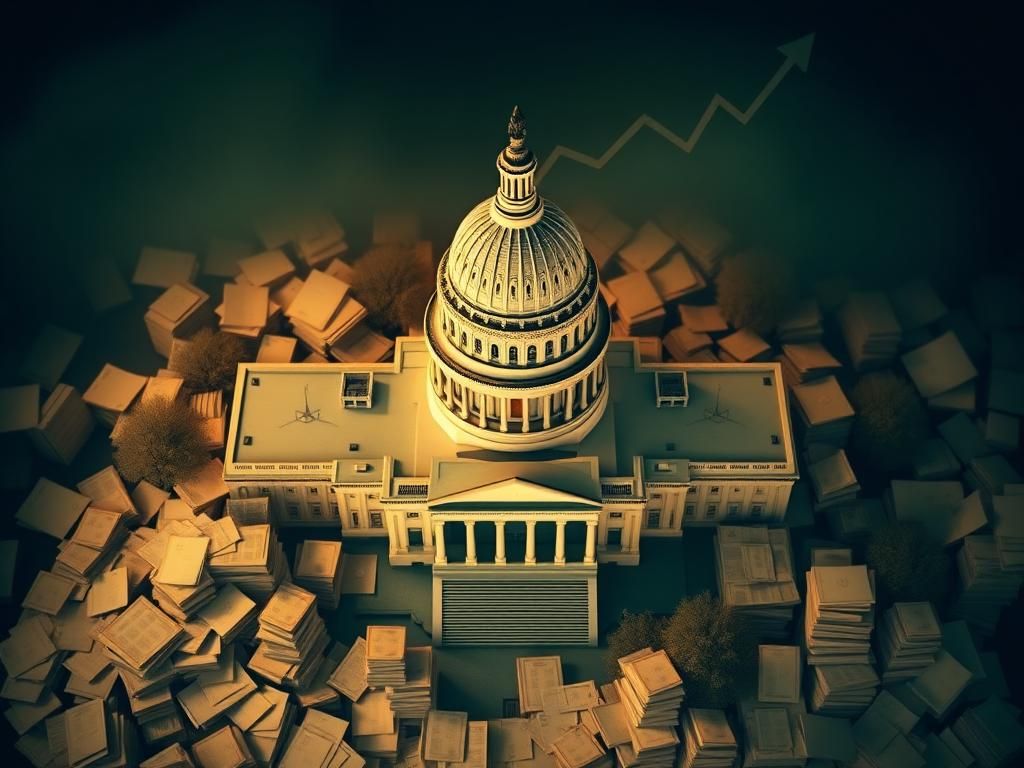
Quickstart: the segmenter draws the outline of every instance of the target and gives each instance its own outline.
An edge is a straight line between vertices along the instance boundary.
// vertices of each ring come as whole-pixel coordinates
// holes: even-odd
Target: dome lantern
[[[536,158],[526,145],[526,120],[516,105],[508,122],[508,132],[509,144],[498,156],[497,163],[500,179],[500,183],[494,203],[496,214],[500,215],[508,226],[528,226],[537,220],[542,213],[543,203],[536,190],[534,176],[537,166]]]

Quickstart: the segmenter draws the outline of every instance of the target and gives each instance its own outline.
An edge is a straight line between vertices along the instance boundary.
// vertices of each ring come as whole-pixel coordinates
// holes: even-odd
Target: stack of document
[[[220,768],[227,765],[233,768],[257,768],[257,763],[247,745],[239,728],[231,723],[192,743],[192,752],[197,768]]]
[[[318,606],[323,609],[334,610],[338,607],[341,594],[342,562],[342,543],[338,541],[305,540],[297,543],[293,570],[295,583],[316,595]]]
[[[621,700],[625,706],[631,723],[638,728],[676,726],[679,721],[679,708],[684,697],[683,681],[664,650],[654,651],[650,648],[645,648],[619,659],[618,664],[623,676],[615,682]]]
[[[782,344],[782,357],[777,358],[781,364],[784,379],[791,388],[797,384],[821,378],[834,374],[841,369],[841,363],[819,342],[809,342],[796,344]]]
[[[680,768],[731,768],[735,765],[738,754],[738,745],[735,735],[724,711],[715,709],[690,708],[685,711],[682,719],[683,749],[681,756]]]
[[[18,731],[24,722],[27,729],[50,713],[41,711],[53,704],[53,708],[59,707],[59,701],[53,695],[52,687],[67,655],[66,651],[57,648],[53,640],[59,640],[56,623],[45,615],[30,615],[25,611],[22,619],[9,630],[9,637],[0,643],[0,658],[7,675],[2,691],[2,697],[11,700],[13,712],[9,711],[8,718]],[[92,665],[90,672],[97,667],[96,676],[105,671],[107,662]]]
[[[164,612],[181,622],[187,622],[195,613],[216,598],[216,584],[205,568],[201,570],[199,578],[194,585],[178,585],[162,582],[160,574],[166,570],[163,566],[152,578],[153,598]],[[165,564],[173,558],[165,557]]]
[[[28,529],[47,534],[59,540],[64,539],[89,505],[91,499],[44,478],[40,478],[14,515],[17,524]]]
[[[855,763],[870,766],[898,766],[902,767],[923,766],[924,761],[908,739],[919,718],[898,699],[886,690],[882,690],[868,708],[854,723],[853,734],[858,754]]]
[[[829,375],[820,379],[816,379],[791,386],[792,402],[795,406],[794,410],[805,441],[827,443],[841,447],[845,446],[854,420],[855,413],[834,375]]]
[[[366,640],[362,637],[357,637],[348,652],[327,678],[327,684],[346,697],[352,702],[358,701],[366,691],[368,687],[366,679]]]
[[[253,285],[247,282],[226,283],[223,290],[223,302],[214,309],[219,321],[219,327],[222,332],[248,339],[257,339],[270,329],[276,326],[282,310],[281,306],[271,298],[269,287]]]
[[[188,338],[204,325],[211,324],[214,316],[210,296],[196,286],[184,281],[171,286],[150,306],[143,319],[155,350],[163,357],[169,357],[173,338]]]
[[[310,267],[318,267],[346,253],[348,249],[345,231],[332,213],[321,211],[307,214],[298,218],[295,227],[294,238],[296,253],[304,264]]]
[[[930,602],[904,602],[895,604],[885,612],[876,636],[876,648],[883,684],[912,679],[932,664],[942,645],[942,632],[933,608]]]
[[[872,664],[855,664],[817,665],[810,667],[809,707],[813,712],[840,717],[857,717],[867,709],[875,699],[881,682]]]
[[[822,510],[834,506],[847,503],[855,499],[861,489],[843,448],[828,452],[825,456],[808,464],[807,471],[810,476],[815,495],[815,511]]]
[[[898,354],[902,336],[902,329],[886,296],[879,292],[851,292],[837,314],[847,350],[857,371],[886,367]]]
[[[845,664],[870,664],[870,643],[874,620],[874,586],[865,565],[849,566],[812,567],[807,576],[807,597],[804,638],[810,665]]]
[[[405,654],[405,665],[406,683],[400,686],[386,686],[385,690],[392,711],[399,719],[422,719],[435,703],[438,668],[434,662],[432,646],[407,647]]]
[[[759,648],[758,671],[758,701],[762,703],[798,703],[801,699],[801,676],[802,662],[799,646],[761,644]]]
[[[366,661],[367,683],[371,688],[396,687],[404,685],[406,681],[405,656],[406,650],[406,631],[404,626],[369,625],[366,634]]]
[[[139,760],[134,748],[135,743],[128,731],[126,719],[123,714],[107,711],[105,701],[101,699],[95,699],[69,709],[62,715],[68,765],[81,766],[99,762],[112,765],[131,765]]]
[[[303,721],[289,736],[288,743],[281,755],[278,765],[282,768],[329,768],[333,766],[350,765],[354,768],[365,763],[351,746],[342,740],[350,724],[346,721],[315,709],[307,709]]]
[[[364,322],[360,322],[330,347],[328,353],[334,359],[340,362],[350,363],[355,362],[383,362],[392,356],[394,348],[394,341],[374,331]]]
[[[240,527],[245,526],[270,523],[269,498],[263,495],[262,497],[242,499],[227,499],[225,503],[226,514]]]
[[[249,727],[245,734],[246,742],[261,766],[276,765],[278,757],[285,744],[286,738],[296,714],[296,709],[290,700],[288,693],[267,685],[260,685],[256,692],[271,705],[265,713]],[[359,765],[358,761],[353,768]]]
[[[128,697],[130,710],[136,722],[140,726],[172,716],[176,715],[177,711],[170,690],[170,685],[166,685],[145,695]]]
[[[914,678],[907,683],[908,690],[919,699],[931,715],[941,722],[957,702],[972,680],[972,672],[962,664],[951,654],[944,649],[940,649],[931,664],[927,666]]]
[[[274,248],[269,250],[240,259],[238,263],[240,273],[236,278],[236,282],[256,286],[267,287],[272,289],[286,283],[295,273],[295,266],[282,249]]]
[[[350,285],[324,271],[312,270],[299,291],[289,304],[286,314],[290,319],[294,334],[312,350],[324,354],[357,326],[366,316],[366,309],[350,294]]]
[[[947,331],[938,337],[902,355],[901,359],[904,367],[922,397],[930,400],[975,380],[978,373],[956,335],[953,331]]]
[[[190,408],[201,418],[201,429],[206,440],[204,446],[208,451],[216,451],[223,450],[225,443],[225,434],[227,423],[226,416],[227,406],[224,400],[224,392],[220,390],[193,393],[189,399]]]
[[[164,553],[158,568],[152,578],[154,598],[165,612],[183,622],[188,620],[190,615],[215,597],[215,584],[205,568],[210,539],[204,536],[172,535],[167,537]],[[187,527],[190,523],[178,521],[179,526]]]
[[[561,656],[539,656],[537,657],[517,657],[516,662],[518,693],[521,713],[525,715],[530,713],[543,711],[543,705],[542,694],[546,689],[563,686]]]
[[[375,757],[394,761],[397,756],[399,747],[399,728],[383,689],[369,690],[357,701],[353,703],[351,708],[353,745],[360,754],[368,758]]]
[[[269,524],[238,526],[239,540],[235,551],[227,551],[210,557],[208,563],[209,572],[219,587],[229,582],[258,603],[265,603],[288,575],[288,565],[281,545]]]
[[[763,705],[749,699],[740,701],[739,718],[745,733],[743,759],[743,768],[760,768],[770,766],[803,766],[806,762],[806,748],[799,724],[800,718],[805,712],[802,702],[798,704]]]
[[[163,749],[154,755],[140,763],[140,768],[194,768],[194,764],[188,752],[178,742]]]
[[[778,323],[775,330],[778,341],[784,345],[817,345],[820,341],[824,334],[823,319],[820,307],[816,299],[807,299],[796,304],[791,312],[782,318]]]
[[[792,565],[793,560],[788,529],[769,529],[765,526],[718,526],[715,538],[716,573],[718,578],[719,592],[723,603],[743,615],[747,629],[760,639],[785,642],[789,636],[789,625],[792,620],[794,607],[801,602],[794,579]]]
[[[468,724],[468,715],[464,712],[430,710],[425,716],[421,741],[421,758],[426,761],[440,761],[446,763],[457,763],[465,761]]]
[[[279,682],[287,687],[304,687],[314,675],[329,641],[324,623],[316,609],[316,597],[311,593],[290,583],[284,583],[277,590],[259,615],[259,628],[255,636],[261,642],[252,661],[265,660],[280,662],[292,666]]]
[[[148,382],[147,377],[131,373],[110,364],[106,364],[83,395],[83,401],[92,407],[94,414],[99,421],[113,428],[119,416],[129,408]]]
[[[1004,569],[995,536],[975,534],[966,536],[956,555],[958,589],[953,611],[971,624],[987,634],[994,633],[1004,607],[1014,602],[1024,580],[1024,575],[1018,571]]]
[[[65,465],[72,462],[92,432],[94,425],[92,413],[75,388],[59,383],[40,408],[40,386],[36,384],[0,388],[0,433],[23,432],[43,456],[51,460]]]
[[[563,733],[551,743],[551,751],[556,765],[560,768],[612,768],[615,763],[614,754],[606,752],[604,748],[591,731],[581,725],[576,725]],[[634,765],[650,765],[651,763],[638,760]]]
[[[224,500],[229,496],[229,489],[223,479],[223,462],[218,458],[213,458],[198,471],[198,472],[187,480],[174,485],[173,489],[180,499],[186,502],[195,514],[206,512],[214,517],[218,516]]]
[[[981,768],[992,768],[996,766],[1011,765],[1024,751],[1024,729],[1020,722],[1020,711],[1007,701],[996,697],[992,697],[964,712],[952,725],[953,732]]]
[[[697,355],[710,349],[713,345],[713,341],[710,335],[700,332],[695,332],[684,324],[669,331],[663,339],[664,346],[673,359],[679,362],[695,361]]]
[[[648,274],[642,271],[635,271],[608,281],[607,287],[616,299],[616,310],[617,314],[616,329],[624,336],[638,336],[653,335],[660,336],[665,317],[664,303]]]
[[[728,322],[724,318],[718,305],[697,305],[679,304],[678,309],[681,324],[694,333],[707,334],[715,338],[728,333],[730,329]]]
[[[992,519],[993,531],[1001,565],[1004,570],[1012,572],[1024,572],[1024,494],[996,495],[991,497]]]
[[[151,678],[162,672],[161,666],[179,646],[188,640],[189,636],[180,625],[164,613],[144,596],[140,596],[133,603],[98,630],[94,639],[103,647],[106,654],[117,667],[144,679]]]
[[[79,492],[89,497],[94,507],[121,513],[128,520],[134,522],[137,511],[120,475],[115,468],[111,465],[80,481],[77,485]]]
[[[751,362],[767,360],[771,357],[772,348],[763,338],[751,329],[745,328],[718,340],[719,350],[719,356],[723,362]]]
[[[178,703],[191,724],[198,728],[205,728],[214,723],[223,715],[231,715],[240,719],[249,715],[244,704],[250,699],[261,705],[260,699],[251,699],[256,695],[257,686],[233,653],[225,653],[220,657],[217,669],[200,672],[191,683],[177,694]]]

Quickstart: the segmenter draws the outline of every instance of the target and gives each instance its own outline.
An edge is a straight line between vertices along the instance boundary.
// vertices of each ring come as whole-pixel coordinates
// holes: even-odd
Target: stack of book
[[[194,768],[195,765],[186,749],[179,744],[175,743],[168,746],[140,763],[140,768]]]
[[[152,579],[154,598],[165,612],[182,622],[186,621],[194,612],[214,598],[216,587],[205,566],[210,539],[204,536],[182,535],[170,535],[167,539],[165,550],[158,568]],[[191,525],[186,521],[178,524],[182,527]]]
[[[781,319],[775,329],[778,342],[785,345],[797,344],[802,345],[818,344],[824,334],[823,319],[821,309],[816,299],[807,299],[796,304],[792,311]]]
[[[853,733],[858,755],[854,764],[881,768],[885,766],[923,766],[924,762],[908,738],[920,718],[891,693],[883,689],[869,706],[854,723]]]
[[[332,275],[320,270],[312,270],[299,291],[289,305],[286,314],[290,320],[294,334],[312,350],[326,355],[332,346],[338,343],[366,317],[366,309],[350,293],[350,286]]]
[[[837,314],[846,347],[856,370],[861,371],[884,367],[894,360],[899,351],[902,335],[902,329],[885,294],[878,292],[851,292]]]
[[[385,690],[392,712],[400,719],[422,719],[434,705],[438,669],[434,662],[432,646],[408,647],[405,653],[405,669],[406,681],[404,685],[396,686],[386,686]]]
[[[287,561],[282,547],[269,524],[238,526],[238,532],[241,538],[237,543],[235,551],[225,551],[210,558],[208,564],[209,572],[218,586],[228,583],[234,584],[240,590],[258,603],[265,603],[277,587],[289,577]]]
[[[236,283],[264,287],[273,289],[286,283],[295,273],[295,266],[282,249],[274,248],[240,259],[238,263],[240,273],[236,278]]]
[[[342,562],[342,543],[338,541],[305,540],[298,543],[296,547],[294,573],[294,582],[316,595],[318,605],[321,609],[334,610],[338,607],[341,594]]]
[[[365,322],[361,322],[329,348],[329,353],[332,358],[340,362],[350,363],[357,362],[383,362],[392,356],[395,342],[374,331]]]
[[[944,401],[942,396],[964,385],[969,385],[973,394],[973,380],[979,375],[977,370],[953,331],[946,331],[944,334],[902,355],[901,359],[904,367],[919,393],[931,403],[935,401],[940,407]]]
[[[226,283],[223,290],[223,302],[214,309],[219,321],[219,328],[222,332],[252,340],[258,339],[268,330],[277,326],[282,311],[281,306],[270,298],[270,289],[265,286],[259,286],[246,282]]]
[[[623,676],[614,682],[632,724],[638,728],[677,726],[679,719],[679,708],[684,697],[683,681],[664,650],[654,651],[650,648],[645,648],[619,659],[618,664]]]
[[[374,757],[394,761],[398,755],[400,731],[397,720],[390,708],[384,689],[367,691],[359,700],[352,703],[351,714],[353,745],[360,754],[367,758]]]
[[[468,723],[468,715],[464,712],[431,710],[426,714],[422,731],[420,757],[426,761],[441,761],[445,763],[460,763],[465,760]]]
[[[367,627],[366,638],[366,661],[367,683],[371,688],[396,687],[403,686],[406,682],[405,656],[406,652],[406,627],[396,626],[372,625]]]
[[[681,325],[669,331],[663,339],[663,345],[673,359],[679,362],[698,361],[701,353],[707,352],[713,356],[709,351],[714,343],[710,335],[694,331],[685,325]]]
[[[53,568],[53,572],[73,581],[83,590],[88,588],[92,580],[106,565],[110,564],[126,534],[125,518],[123,514],[90,506],[84,512],[73,534],[59,545],[59,551]]]
[[[518,695],[520,713],[524,715],[535,712],[541,712],[543,708],[542,694],[545,690],[563,685],[562,665],[560,656],[540,656],[536,657],[517,657],[516,662]]]
[[[348,652],[327,678],[327,684],[348,698],[352,703],[359,700],[368,687],[366,679],[366,643],[364,638],[357,637]]]
[[[928,665],[915,677],[906,684],[908,692],[918,699],[936,720],[943,721],[972,681],[972,672],[944,649],[940,649],[932,662]]]
[[[110,364],[106,364],[82,396],[83,401],[91,407],[97,420],[109,427],[113,428],[121,414],[127,410],[142,391],[148,381],[147,377],[131,373]]]
[[[784,381],[791,387],[797,384],[822,378],[834,374],[841,369],[841,363],[819,342],[808,342],[810,343],[788,344],[782,344],[782,356],[776,359],[781,363]]]
[[[738,755],[738,745],[735,735],[724,711],[715,709],[690,708],[685,711],[682,719],[683,749],[681,756],[680,768],[732,768],[736,763]]]
[[[329,641],[325,626],[316,609],[316,597],[311,593],[291,583],[284,583],[276,591],[259,615],[259,628],[255,637],[261,641],[253,660],[268,660],[280,662],[291,666],[277,683],[293,688],[305,686],[314,675]],[[261,671],[258,665],[254,671]]]
[[[760,768],[770,766],[803,766],[806,762],[806,748],[799,725],[800,717],[805,712],[802,704],[776,705],[762,705],[750,699],[742,699],[740,703],[739,716],[745,733],[743,759],[743,768]]]
[[[116,711],[108,711],[104,699],[94,699],[70,708],[59,717],[63,718],[67,765],[81,766],[97,763],[113,765],[131,765],[137,763],[139,758],[136,752],[134,734],[130,731],[127,719],[124,714]]]
[[[716,571],[721,599],[725,604],[743,615],[747,629],[760,639],[786,642],[795,606],[801,604],[793,573],[793,559],[788,529],[779,528],[769,529],[765,526],[718,526],[715,538]]]
[[[874,625],[874,589],[866,565],[812,567],[807,576],[807,596],[804,639],[810,665],[846,664],[869,664],[871,660],[870,636]]]
[[[210,734],[194,742],[192,746],[192,752],[197,768],[220,768],[225,765],[234,768],[257,768],[258,764],[251,752],[239,728],[232,724],[227,724]]]
[[[609,280],[607,284],[608,289],[616,298],[617,320],[614,327],[620,336],[660,336],[666,313],[663,302],[655,286],[646,272],[637,271]]]
[[[758,701],[762,703],[798,703],[801,699],[801,675],[802,663],[799,646],[762,644],[758,649]]]
[[[224,393],[220,390],[193,393],[189,399],[190,408],[201,418],[201,429],[205,440],[204,447],[210,451],[216,451],[223,450],[225,444],[226,420],[227,405],[224,401]]]
[[[1002,568],[1006,571],[1019,573],[1024,571],[1024,495],[992,495],[991,500],[993,533]]]
[[[191,283],[184,282],[171,285],[149,308],[144,317],[144,321],[155,350],[163,357],[169,357],[173,338],[188,338],[201,327],[212,323],[214,315],[209,295]]]
[[[716,305],[697,305],[679,304],[678,309],[681,324],[695,333],[708,334],[716,338],[729,332],[730,326],[723,316],[720,307]]]
[[[994,633],[1003,609],[1015,600],[1024,580],[1024,575],[1016,570],[1003,569],[995,536],[975,534],[966,536],[956,555],[958,591],[954,606],[954,612],[985,633],[990,634]]]
[[[88,497],[66,488],[45,478],[39,478],[36,483],[15,514],[15,520],[18,525],[53,537],[59,540],[64,539],[91,502]]]
[[[560,768],[613,768],[615,761],[614,755],[607,752],[591,731],[581,725],[576,725],[566,731],[551,742],[551,751],[555,764]],[[638,760],[634,765],[648,765],[653,763]]]
[[[1024,730],[1019,721],[1019,711],[1008,702],[993,696],[982,703],[967,709],[952,725],[952,730],[980,768],[993,768],[1011,765],[1024,751]]]
[[[751,362],[767,360],[771,357],[772,348],[762,337],[752,330],[744,328],[718,340],[719,350],[719,356],[723,362]]]
[[[348,722],[315,709],[307,709],[303,721],[289,736],[288,743],[281,756],[279,765],[283,768],[313,768],[310,759],[320,760],[319,766],[342,766],[350,763],[354,766],[363,764],[362,758],[343,739],[348,727]]]
[[[815,495],[815,511],[822,510],[834,506],[847,503],[855,499],[860,490],[860,486],[849,462],[844,449],[833,450],[830,446],[824,455],[808,463],[807,471],[810,476]]]
[[[573,218],[579,229],[582,241],[594,259],[599,269],[603,274],[617,252],[629,239],[633,231],[629,224],[618,218],[603,206],[591,203],[578,206],[573,212]]]
[[[268,685],[260,685],[256,692],[271,705],[266,711],[246,732],[245,737],[248,745],[261,766],[275,765],[296,714],[296,709],[290,699],[288,693]]]
[[[40,408],[40,386],[34,384],[0,389],[0,432],[23,432],[39,453],[49,460],[67,465],[73,461],[91,434],[94,427],[94,419],[91,411],[75,388],[65,384],[57,384]]]
[[[881,682],[874,668],[869,664],[836,664],[810,666],[809,707],[813,712],[837,717],[857,717],[869,707],[876,696]]]
[[[790,386],[798,424],[805,442],[824,442],[841,447],[846,445],[854,420],[855,412],[842,390],[835,376],[829,375],[824,377]]]
[[[312,267],[319,267],[337,257],[344,255],[348,249],[345,230],[333,215],[325,211],[309,213],[296,221],[294,240],[296,253],[305,265]]]
[[[929,602],[897,602],[884,613],[882,622],[876,634],[876,648],[883,684],[913,679],[932,663],[942,644],[942,632],[933,608]]]
[[[95,639],[103,648],[105,653],[117,667],[143,679],[150,679],[163,672],[162,665],[178,647],[188,640],[189,636],[180,625],[164,613],[144,596],[140,596],[123,611],[108,621],[96,632]]]

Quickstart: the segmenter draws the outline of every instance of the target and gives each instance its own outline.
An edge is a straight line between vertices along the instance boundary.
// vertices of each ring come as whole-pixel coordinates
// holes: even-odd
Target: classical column
[[[597,521],[587,521],[586,543],[585,548],[584,563],[591,563],[595,562],[596,552],[596,547]]]
[[[556,523],[556,534],[555,549],[554,564],[565,564],[565,520],[558,520]]]
[[[596,398],[598,389],[598,369],[594,369],[590,374],[588,378],[590,383],[591,389],[591,395],[592,399]]]
[[[440,521],[434,523],[435,564],[443,565],[447,563],[446,551],[444,533],[444,523]]]
[[[453,410],[454,396],[454,380],[450,377],[446,377],[445,384],[447,388],[445,393],[447,406],[449,410]]]
[[[522,432],[527,434],[530,430],[529,417],[529,398],[522,398]]]
[[[536,564],[535,539],[535,533],[536,521],[529,519],[526,523],[526,539],[525,564]]]
[[[487,402],[488,396],[485,394],[480,394],[480,401],[478,424],[480,428],[486,428],[487,424],[486,420],[487,406]]]
[[[399,553],[408,553],[408,533],[404,511],[401,519],[396,519],[396,525],[398,536],[398,549]]]
[[[461,419],[468,419],[469,413],[469,401],[472,396],[472,392],[464,385],[462,388],[462,394],[460,406]]]
[[[504,433],[508,431],[508,402],[507,398],[500,398],[498,401],[498,407],[500,423],[500,431]]]
[[[571,420],[573,411],[574,387],[570,385],[565,391],[565,408],[564,415],[565,421]]]
[[[550,393],[543,396],[543,429],[550,429],[551,425],[552,397]]]
[[[588,401],[588,388],[586,379],[583,379],[580,384],[581,394],[580,400],[581,400],[580,406],[581,412],[586,409]],[[572,386],[575,387],[575,384]]]
[[[496,531],[495,558],[495,564],[506,565],[505,536],[505,521],[496,519],[495,524]]]
[[[475,523],[471,520],[465,521],[466,531],[466,565],[473,565],[477,564],[476,549],[474,527]]]

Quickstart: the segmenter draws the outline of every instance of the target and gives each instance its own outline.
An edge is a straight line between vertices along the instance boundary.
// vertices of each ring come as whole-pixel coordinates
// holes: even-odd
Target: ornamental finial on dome
[[[521,113],[518,105],[515,105],[508,123],[508,135],[511,142],[519,141],[522,142],[526,137],[526,125],[524,116]]]

